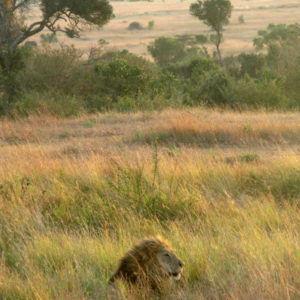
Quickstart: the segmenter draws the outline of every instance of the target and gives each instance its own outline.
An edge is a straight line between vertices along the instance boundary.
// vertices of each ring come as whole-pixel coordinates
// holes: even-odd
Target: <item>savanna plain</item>
[[[80,38],[71,40],[58,33],[58,40],[64,44],[27,49],[23,68],[16,78],[19,88],[14,105],[17,114],[2,100],[0,125],[0,300],[136,299],[247,300],[300,300],[300,167],[299,58],[299,26],[267,26],[271,24],[292,24],[300,21],[300,1],[266,0],[232,0],[234,8],[230,22],[225,28],[221,49],[225,57],[242,53],[221,67],[211,56],[215,45],[208,43],[208,54],[198,50],[196,60],[186,52],[181,61],[169,61],[170,65],[155,63],[133,54],[151,58],[146,46],[158,38],[212,33],[208,26],[190,15],[189,6],[193,1],[166,0],[150,2],[112,2],[115,18],[101,29],[93,29],[82,34]],[[178,257],[185,263],[182,278],[160,294],[141,289],[130,289],[124,282],[118,282],[114,294],[106,284],[116,269],[120,258],[140,239],[158,234],[170,243]],[[252,46],[258,31],[267,46],[260,52]],[[25,23],[39,20],[38,8],[29,9]],[[272,33],[287,35],[287,39],[275,39],[277,48],[272,48]],[[100,57],[84,57],[97,44]],[[127,30],[132,22],[140,22],[141,30]],[[32,40],[42,42],[37,34]],[[242,51],[252,52],[243,56]],[[1,90],[0,98],[5,96]]]
[[[143,1],[132,2],[122,1],[112,1],[115,18],[101,29],[92,29],[82,34],[80,39],[68,39],[64,34],[58,34],[58,40],[62,41],[66,44],[73,44],[79,49],[88,51],[92,47],[97,46],[99,38],[104,39],[109,43],[103,47],[106,51],[127,49],[131,52],[152,59],[147,49],[150,42],[161,36],[172,37],[179,35],[211,34],[212,32],[208,27],[190,14],[189,7],[193,0],[161,0],[149,2]],[[233,10],[230,22],[224,33],[224,42],[222,45],[222,52],[226,55],[236,55],[243,51],[253,51],[253,38],[257,36],[257,32],[267,27],[270,23],[277,24],[291,24],[299,22],[300,16],[300,5],[299,1],[281,0],[232,0]],[[38,21],[40,13],[38,9],[31,9],[27,14],[28,22]],[[139,22],[144,29],[131,31],[127,29],[131,22]],[[147,25],[149,21],[154,21],[154,26],[152,30],[147,30]],[[242,14],[246,23],[240,24],[238,19]],[[211,53],[214,49],[213,45],[208,44],[207,47]],[[39,42],[39,35],[35,35],[32,39]]]
[[[165,299],[300,299],[300,252],[299,243],[300,221],[299,207],[300,191],[300,112],[238,112],[199,108],[167,109],[159,112],[103,113],[66,119],[49,116],[32,116],[21,120],[1,119],[0,124],[0,243],[1,247],[0,272],[0,299],[111,299],[106,283],[117,266],[118,260],[140,238],[158,234],[169,241],[177,254],[185,263],[183,278],[161,297]],[[119,299],[148,299],[157,297],[140,291],[130,291],[123,283],[119,283]]]

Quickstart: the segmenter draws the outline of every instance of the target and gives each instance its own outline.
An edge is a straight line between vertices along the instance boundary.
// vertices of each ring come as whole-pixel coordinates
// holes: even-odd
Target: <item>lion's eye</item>
[[[170,254],[169,253],[165,253],[164,256],[166,257],[170,257]]]

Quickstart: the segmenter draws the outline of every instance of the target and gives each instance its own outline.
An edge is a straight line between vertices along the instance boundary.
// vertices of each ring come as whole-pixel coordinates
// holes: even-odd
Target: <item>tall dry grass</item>
[[[299,113],[238,113],[199,110],[167,111],[159,113],[113,114],[89,116],[68,120],[45,117],[19,121],[3,120],[0,125],[0,299],[112,299],[106,283],[117,265],[119,259],[138,239],[148,235],[159,234],[166,238],[186,264],[182,281],[161,298],[169,299],[300,299],[300,262],[299,239],[300,225],[299,202],[300,198]],[[130,291],[124,284],[119,283],[119,299],[143,299],[156,298],[142,291]],[[145,143],[147,134],[169,132],[164,138]],[[204,132],[213,142],[193,142]],[[228,142],[215,138],[216,132],[224,134]],[[253,130],[245,133],[245,124]]]

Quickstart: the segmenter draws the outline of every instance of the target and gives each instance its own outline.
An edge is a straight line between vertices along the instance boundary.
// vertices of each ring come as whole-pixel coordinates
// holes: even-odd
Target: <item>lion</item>
[[[174,253],[169,245],[159,237],[151,237],[142,240],[139,244],[135,245],[129,252],[128,251],[120,261],[118,269],[110,279],[108,284],[113,284],[116,279],[122,279],[132,285],[139,285],[143,287],[147,286],[154,290],[159,290],[162,285],[167,279],[171,278],[177,281],[180,279],[184,264]]]

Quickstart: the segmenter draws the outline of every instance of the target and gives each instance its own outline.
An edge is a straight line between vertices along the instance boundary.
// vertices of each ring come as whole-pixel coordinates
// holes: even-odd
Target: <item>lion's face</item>
[[[179,280],[181,277],[181,273],[183,269],[184,264],[181,260],[177,258],[175,254],[169,250],[165,248],[158,252],[157,257],[158,260],[165,273],[169,276],[171,276],[175,280]]]

